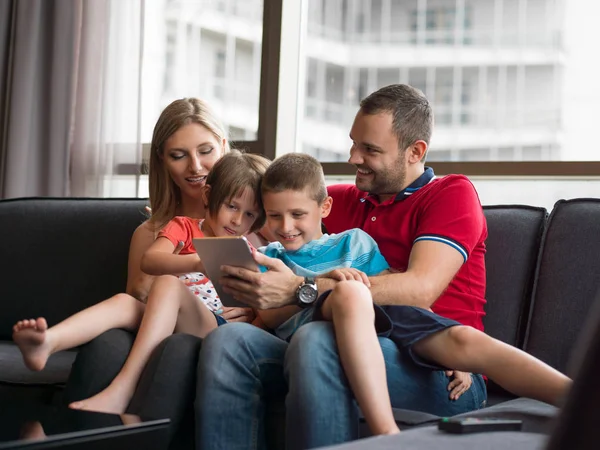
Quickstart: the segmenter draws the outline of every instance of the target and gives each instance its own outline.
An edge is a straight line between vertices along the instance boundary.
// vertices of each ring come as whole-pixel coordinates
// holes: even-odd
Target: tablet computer
[[[228,236],[226,237],[206,237],[193,239],[193,244],[206,270],[206,275],[212,282],[216,290],[223,305],[230,307],[248,307],[248,305],[236,300],[229,294],[225,293],[219,283],[219,279],[225,275],[220,269],[221,266],[226,265],[242,267],[259,272],[258,264],[253,259],[250,245],[246,238],[242,236]]]

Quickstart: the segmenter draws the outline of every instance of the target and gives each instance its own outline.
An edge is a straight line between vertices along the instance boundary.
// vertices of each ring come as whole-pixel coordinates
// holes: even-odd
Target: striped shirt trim
[[[468,254],[464,247],[454,241],[444,237],[435,235],[423,235],[415,239],[414,242],[415,243],[419,241],[432,241],[444,243],[454,248],[463,256],[464,262],[466,262],[468,258]]]

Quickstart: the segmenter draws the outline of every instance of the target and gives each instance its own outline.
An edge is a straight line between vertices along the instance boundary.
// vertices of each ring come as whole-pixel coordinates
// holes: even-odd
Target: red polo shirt
[[[482,318],[484,314],[486,279],[484,255],[487,226],[476,190],[470,181],[463,175],[449,175],[442,178],[435,178],[432,169],[428,168],[424,174],[396,197],[380,203],[377,198],[357,189],[354,185],[334,185],[327,188],[334,201],[331,214],[323,220],[329,233],[336,233],[353,228],[360,228],[373,237],[390,266],[401,271],[406,271],[413,244],[421,240],[431,240],[450,245],[463,256],[465,262],[447,288],[431,307],[435,313],[483,331]]]

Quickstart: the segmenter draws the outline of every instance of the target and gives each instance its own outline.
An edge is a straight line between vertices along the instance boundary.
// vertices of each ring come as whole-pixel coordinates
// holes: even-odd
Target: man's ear
[[[321,207],[321,218],[325,218],[330,214],[333,202],[333,198],[329,196],[322,202]]]
[[[208,207],[208,205],[210,194],[211,187],[210,185],[206,185],[204,186],[203,186],[201,194],[202,197],[202,201],[205,207]]]
[[[414,164],[422,161],[425,156],[427,152],[428,146],[426,142],[422,140],[417,140],[407,149],[408,153],[407,158],[408,156],[408,162]]]

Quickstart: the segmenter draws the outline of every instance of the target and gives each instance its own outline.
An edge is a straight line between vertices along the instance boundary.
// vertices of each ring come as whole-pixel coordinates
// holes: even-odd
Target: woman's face
[[[226,139],[220,141],[205,127],[197,123],[191,123],[181,127],[167,139],[164,146],[163,159],[164,164],[171,178],[181,191],[182,203],[187,199],[196,200],[201,200],[201,189],[210,170],[216,162],[223,155]]]

